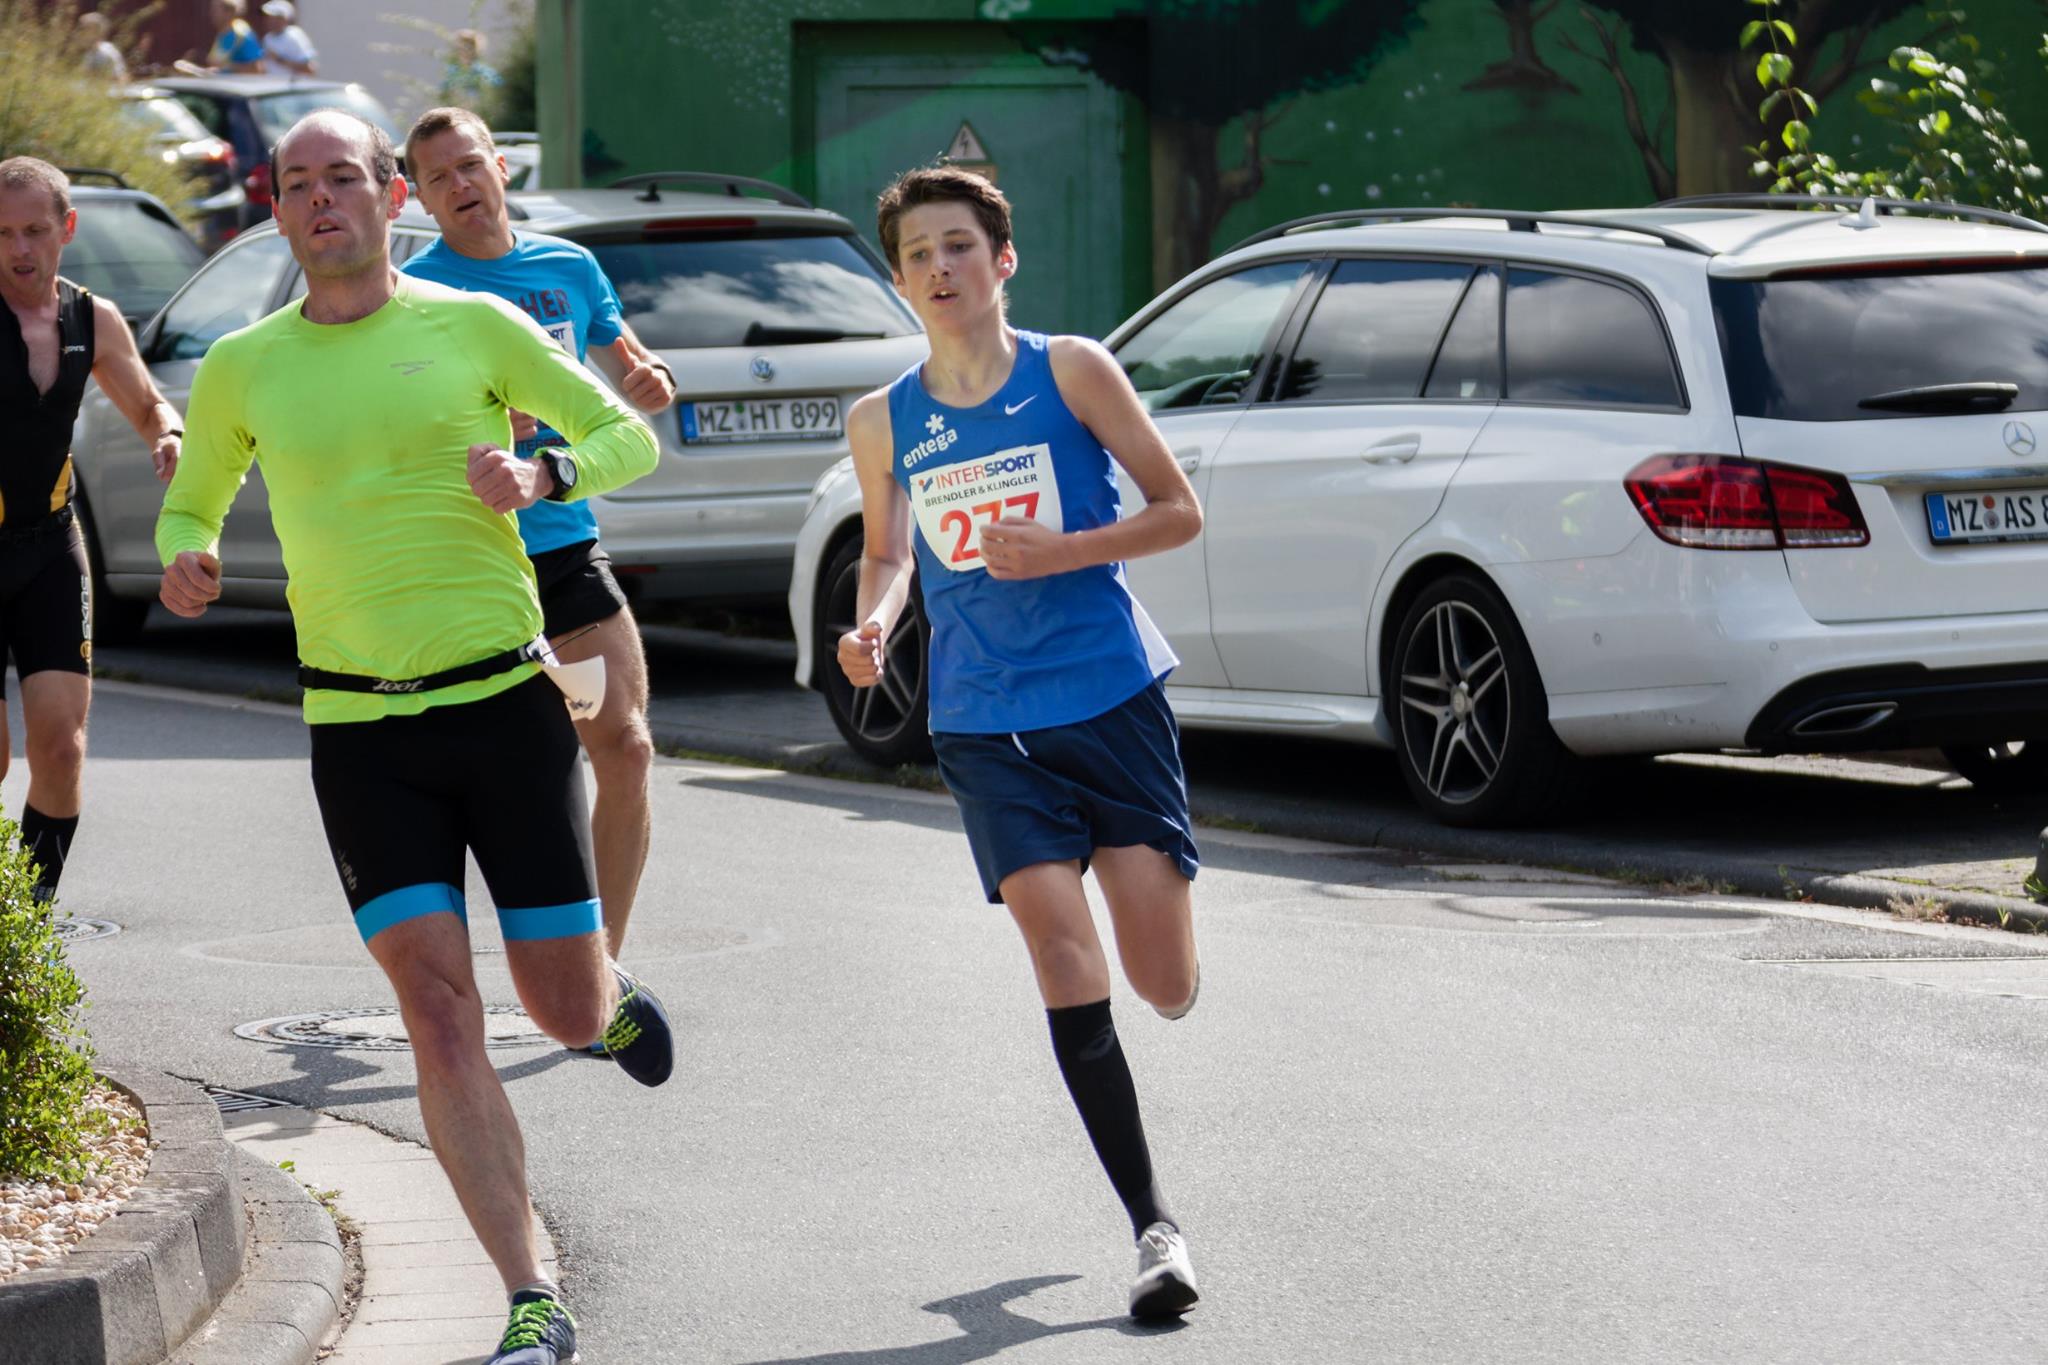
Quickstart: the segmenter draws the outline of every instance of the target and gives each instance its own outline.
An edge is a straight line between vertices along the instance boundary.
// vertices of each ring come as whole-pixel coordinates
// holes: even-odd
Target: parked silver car
[[[723,176],[639,176],[626,188],[511,196],[517,227],[571,238],[592,249],[613,282],[632,328],[675,371],[681,398],[670,412],[652,420],[663,452],[656,472],[595,502],[606,545],[628,593],[646,600],[773,601],[785,594],[806,496],[820,474],[845,454],[844,413],[857,396],[894,378],[926,353],[923,332],[891,288],[886,270],[848,222],[778,187]],[[74,440],[77,494],[95,573],[96,632],[108,642],[139,630],[161,576],[152,536],[163,493],[131,428],[97,389],[88,392]],[[166,397],[182,408],[199,362],[214,341],[304,294],[304,283],[284,239],[267,223],[240,236],[210,260],[139,334],[143,357]],[[259,460],[224,527],[224,603],[279,608],[286,602],[283,561],[269,521]],[[431,219],[410,204],[394,228],[393,257],[401,261],[437,237]]]

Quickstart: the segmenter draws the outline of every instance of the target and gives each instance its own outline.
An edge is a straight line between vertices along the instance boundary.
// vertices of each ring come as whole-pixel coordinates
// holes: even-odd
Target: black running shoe
[[[507,1327],[496,1353],[489,1358],[485,1365],[574,1365],[580,1358],[577,1351],[575,1322],[568,1310],[558,1301],[539,1293],[524,1292],[514,1298]]]
[[[600,1040],[606,1053],[631,1077],[645,1086],[660,1086],[670,1077],[673,1063],[673,1036],[667,1013],[658,999],[631,975],[614,964],[613,969],[619,983],[620,999],[616,1012]]]

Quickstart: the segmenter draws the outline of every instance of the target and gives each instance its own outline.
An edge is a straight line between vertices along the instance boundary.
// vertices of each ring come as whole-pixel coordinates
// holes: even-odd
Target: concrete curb
[[[1268,833],[1363,847],[1396,849],[1469,861],[1494,861],[1566,868],[1620,879],[1676,883],[1703,880],[1733,893],[1770,899],[1808,900],[1839,907],[1888,912],[1894,901],[1938,900],[1952,920],[2048,933],[2048,908],[2024,898],[1936,887],[1878,877],[1827,873],[1810,869],[1769,867],[1724,855],[1671,850],[1650,856],[1639,850],[1617,852],[1591,837],[1540,830],[1473,830],[1443,826],[1421,815],[1380,817],[1361,840],[1361,831],[1302,811],[1298,820],[1264,829]],[[661,748],[737,758],[810,774],[878,782],[893,782],[894,772],[869,763],[838,743],[792,743],[731,731],[655,723],[654,738]],[[1191,811],[1198,824],[1229,813],[1206,808],[1197,794]]]
[[[0,1286],[0,1334],[10,1365],[154,1365],[185,1340],[214,1310],[242,1273],[246,1239],[242,1195],[217,1108],[198,1087],[132,1064],[102,1062],[99,1072],[143,1109],[155,1148],[148,1175],[118,1212],[82,1241],[58,1266],[23,1273]]]
[[[243,1274],[215,1312],[170,1358],[169,1365],[311,1365],[342,1312],[346,1256],[333,1218],[292,1175],[237,1146],[233,1153],[234,1172],[250,1224]]]

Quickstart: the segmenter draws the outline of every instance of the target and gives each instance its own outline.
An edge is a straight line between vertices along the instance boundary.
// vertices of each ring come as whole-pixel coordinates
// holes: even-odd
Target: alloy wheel
[[[1509,745],[1511,682],[1501,643],[1481,612],[1462,600],[1450,599],[1433,606],[1411,636],[1400,664],[1399,720],[1403,741],[1415,771],[1433,797],[1450,804],[1462,804],[1480,798],[1494,782]]]

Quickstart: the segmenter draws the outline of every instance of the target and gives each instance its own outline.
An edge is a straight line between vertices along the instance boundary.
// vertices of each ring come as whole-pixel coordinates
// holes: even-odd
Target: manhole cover
[[[121,932],[121,927],[114,922],[105,920],[62,917],[55,922],[60,941],[67,944],[113,936]]]
[[[234,1030],[236,1036],[255,1041],[324,1048],[387,1051],[409,1051],[409,1045],[401,1016],[395,1005],[290,1016],[243,1024]],[[485,1010],[486,1046],[500,1048],[548,1044],[553,1041],[534,1027],[518,1006],[487,1006]]]

